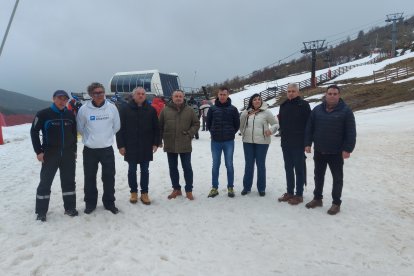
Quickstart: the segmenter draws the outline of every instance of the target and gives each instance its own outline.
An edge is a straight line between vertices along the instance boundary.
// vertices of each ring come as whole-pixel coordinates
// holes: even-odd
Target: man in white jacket
[[[96,209],[98,194],[96,177],[99,163],[101,163],[102,169],[103,194],[102,199],[104,208],[116,215],[119,211],[115,204],[115,161],[113,148],[114,136],[120,128],[120,118],[116,106],[105,99],[105,90],[102,84],[98,83],[93,83],[86,88],[92,99],[80,108],[77,117],[77,128],[82,137],[82,141],[84,145],[83,153],[85,205],[86,205],[84,212],[89,215]]]

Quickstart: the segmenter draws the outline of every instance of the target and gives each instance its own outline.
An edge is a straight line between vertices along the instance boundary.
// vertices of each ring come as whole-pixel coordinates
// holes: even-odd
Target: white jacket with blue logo
[[[77,129],[82,136],[83,144],[89,148],[104,148],[112,146],[114,142],[114,136],[120,128],[120,120],[119,113],[115,105],[106,100],[105,101],[104,105],[98,108],[93,105],[91,101],[89,101],[79,109],[76,120],[77,120]]]

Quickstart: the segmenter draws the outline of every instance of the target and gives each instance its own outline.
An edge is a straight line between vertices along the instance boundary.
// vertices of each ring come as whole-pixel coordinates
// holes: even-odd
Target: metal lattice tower
[[[388,18],[384,21],[387,22],[392,22],[392,44],[391,57],[395,57],[396,40],[397,32],[396,22],[402,20],[403,18],[403,13],[393,13],[395,14],[390,14],[386,15],[387,17]]]
[[[327,48],[328,47],[324,46],[325,40],[314,40],[316,41],[303,42],[304,46],[304,50],[301,51],[301,53],[307,53],[311,52],[312,54],[312,59],[311,78],[311,85],[313,88],[316,87],[316,77],[315,79],[316,71],[316,53],[319,52],[326,50]]]

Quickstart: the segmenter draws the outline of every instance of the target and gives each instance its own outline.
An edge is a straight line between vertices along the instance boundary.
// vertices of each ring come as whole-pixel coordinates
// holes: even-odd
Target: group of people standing
[[[115,204],[115,162],[113,146],[115,135],[118,150],[128,164],[128,182],[130,189],[130,203],[138,203],[138,191],[137,168],[140,164],[140,201],[146,205],[152,204],[148,195],[149,173],[149,164],[158,148],[162,147],[167,155],[172,191],[168,196],[170,200],[182,195],[178,165],[178,157],[184,172],[184,190],[187,199],[194,200],[193,189],[193,172],[191,163],[192,141],[200,127],[199,115],[185,101],[184,92],[180,90],[173,91],[171,102],[167,103],[159,114],[146,100],[145,88],[138,87],[133,90],[131,100],[117,108],[105,98],[105,90],[101,83],[93,83],[87,87],[91,100],[81,107],[76,116],[65,108],[70,96],[65,91],[59,90],[54,93],[51,107],[38,112],[33,122],[31,130],[32,143],[38,159],[42,164],[40,179],[36,197],[36,212],[38,220],[45,221],[48,209],[52,183],[57,170],[60,170],[63,201],[66,215],[77,216],[76,203],[75,164],[77,156],[77,132],[81,133],[84,146],[83,153],[85,214],[90,214],[96,209],[98,196],[96,175],[101,162],[103,189],[102,201],[105,208],[116,215],[119,211]],[[272,135],[279,129],[286,174],[287,192],[277,200],[295,205],[303,202],[303,185],[305,181],[305,151],[310,153],[310,147],[314,142],[315,178],[315,188],[313,200],[306,204],[307,209],[322,206],[322,196],[325,172],[328,164],[333,175],[333,204],[327,213],[336,214],[340,210],[343,179],[343,160],[349,157],[355,145],[356,133],[353,113],[340,98],[340,88],[334,85],[327,88],[325,101],[311,112],[309,104],[300,97],[298,84],[289,84],[287,94],[287,99],[280,107],[279,120],[268,110],[268,106],[261,98],[259,94],[252,95],[247,108],[239,115],[237,108],[232,105],[228,89],[222,86],[213,105],[209,105],[206,114],[203,113],[203,129],[210,131],[212,160],[212,187],[207,197],[213,198],[219,195],[219,172],[223,153],[227,176],[227,197],[234,197],[234,173],[233,158],[236,133],[240,130],[242,136],[245,162],[242,196],[249,194],[252,190],[255,163],[257,168],[257,189],[260,196],[266,196],[266,157]],[[41,142],[39,136],[40,130],[43,137]]]

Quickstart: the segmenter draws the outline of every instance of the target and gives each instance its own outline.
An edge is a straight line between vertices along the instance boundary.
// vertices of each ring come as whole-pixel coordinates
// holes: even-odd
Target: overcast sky
[[[276,62],[302,49],[302,42],[323,39],[336,43],[356,34],[360,30],[366,31],[375,26],[384,26],[387,14],[402,12],[408,17],[414,14],[413,0],[373,1],[349,0],[345,1],[323,0],[288,0],[146,0],[20,0],[0,62],[0,88],[26,94],[43,99],[50,99],[53,91],[60,89],[79,92],[85,91],[87,85],[94,81],[102,82],[108,89],[109,80],[115,72],[126,71],[157,69],[164,73],[175,72],[179,74],[183,86],[193,87],[220,82],[238,75],[242,76]],[[0,39],[4,34],[16,0],[0,0]],[[301,56],[297,53],[292,58]]]

